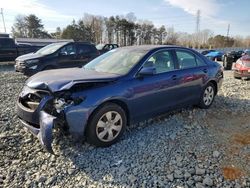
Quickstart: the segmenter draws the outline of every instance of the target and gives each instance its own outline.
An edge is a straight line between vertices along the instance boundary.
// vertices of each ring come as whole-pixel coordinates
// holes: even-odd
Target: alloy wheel
[[[214,96],[214,90],[212,86],[208,86],[205,90],[203,97],[204,104],[207,106],[208,106],[212,103]]]

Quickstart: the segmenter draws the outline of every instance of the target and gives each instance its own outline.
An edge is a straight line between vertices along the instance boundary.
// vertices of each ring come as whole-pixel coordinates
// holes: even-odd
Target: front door
[[[182,93],[178,93],[178,78],[176,74],[176,65],[173,56],[173,52],[170,50],[160,50],[152,55],[144,64],[143,67],[147,67],[152,66],[156,68],[156,73],[153,75],[136,78],[131,83],[134,95],[131,100],[131,112],[135,118],[141,119],[140,117],[144,118],[159,114],[171,108],[179,103],[180,99],[179,97]]]
[[[65,46],[59,50],[58,64],[59,68],[68,68],[80,66],[77,63],[77,59],[76,48],[74,44],[69,44]]]

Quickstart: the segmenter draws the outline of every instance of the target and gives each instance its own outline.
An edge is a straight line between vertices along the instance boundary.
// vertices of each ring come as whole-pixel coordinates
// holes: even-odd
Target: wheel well
[[[218,91],[217,82],[213,80],[209,81],[209,83],[212,83],[214,85],[215,89],[215,93],[216,95]]]
[[[119,106],[125,111],[127,119],[127,123],[129,126],[130,120],[130,115],[127,104],[124,102],[120,100],[115,99],[113,100],[106,101],[99,105],[90,115],[88,119],[88,121],[92,118],[93,114],[100,108],[106,104],[108,103],[112,103],[117,105]]]

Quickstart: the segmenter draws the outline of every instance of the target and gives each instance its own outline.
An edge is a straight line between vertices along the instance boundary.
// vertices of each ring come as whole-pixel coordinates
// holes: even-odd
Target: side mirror
[[[156,74],[156,68],[152,66],[150,67],[144,67],[139,71],[138,76],[141,77],[147,76],[151,76],[155,74]]]

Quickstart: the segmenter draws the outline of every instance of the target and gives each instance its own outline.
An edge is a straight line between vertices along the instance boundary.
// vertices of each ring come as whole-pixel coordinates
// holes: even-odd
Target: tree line
[[[138,20],[133,12],[126,15],[119,15],[108,17],[86,14],[78,20],[74,20],[64,28],[57,27],[55,32],[49,33],[45,30],[41,20],[37,16],[33,14],[26,16],[22,15],[18,15],[12,28],[12,33],[13,37],[34,38],[45,38],[68,39],[73,39],[76,41],[88,41],[96,44],[103,43],[116,43],[122,46],[134,45],[155,44],[161,45],[164,44],[172,44],[195,48],[212,48],[235,47],[250,47],[250,36],[244,38],[240,36],[230,37],[219,35],[214,36],[213,32],[207,29],[199,32],[191,34],[183,32],[176,32],[173,27],[167,27],[163,25],[157,28],[151,21],[145,20]]]

